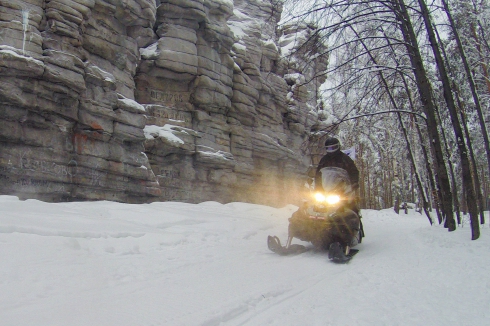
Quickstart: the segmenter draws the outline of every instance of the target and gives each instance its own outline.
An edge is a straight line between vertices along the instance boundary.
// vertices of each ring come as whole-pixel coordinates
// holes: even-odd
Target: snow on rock
[[[12,47],[4,45],[0,45],[0,66],[4,70],[11,69],[15,69],[20,74],[34,77],[35,76],[41,76],[44,72],[45,68],[45,64],[41,61],[32,57],[23,55],[21,50]]]
[[[147,125],[144,129],[145,137],[148,139],[153,139],[157,137],[161,137],[171,142],[182,144],[185,142],[179,138],[174,134],[175,130],[172,129],[176,127],[175,126],[169,125],[165,125],[162,127],[157,126],[153,125]]]
[[[140,48],[139,50],[142,58],[148,60],[150,60],[158,58],[159,53],[158,48],[158,43],[154,43],[145,48]]]
[[[134,100],[126,98],[120,94],[118,94],[119,96],[119,100],[117,100],[121,103],[119,105],[120,107],[124,106],[125,109],[131,112],[140,113],[146,113],[146,111],[145,107]]]

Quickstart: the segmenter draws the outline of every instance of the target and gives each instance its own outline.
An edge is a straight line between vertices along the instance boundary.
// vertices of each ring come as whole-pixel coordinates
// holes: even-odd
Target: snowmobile
[[[360,217],[351,208],[355,198],[355,193],[352,188],[348,173],[344,169],[335,167],[327,167],[320,170],[322,186],[314,188],[318,189],[311,194],[312,198],[306,200],[302,206],[289,218],[288,237],[286,246],[282,246],[278,236],[268,236],[268,246],[270,250],[281,255],[299,254],[307,250],[305,246],[291,243],[294,238],[313,243],[314,247],[320,250],[327,250],[329,259],[335,262],[342,263],[348,262],[358,251],[352,248],[362,241],[363,232]]]

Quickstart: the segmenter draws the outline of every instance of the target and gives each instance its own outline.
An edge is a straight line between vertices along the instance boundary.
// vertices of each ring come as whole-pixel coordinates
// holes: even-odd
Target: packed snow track
[[[488,225],[482,226],[481,240],[471,241],[469,225],[450,234],[440,225],[430,226],[426,217],[412,211],[397,216],[392,210],[362,210],[366,239],[356,248],[361,251],[348,264],[332,264],[325,253],[313,250],[294,256],[278,256],[267,249],[267,235],[276,235],[284,241],[287,237],[288,218],[297,208],[292,205],[280,208],[240,203],[221,204],[214,202],[187,204],[173,202],[136,205],[107,202],[64,203],[52,204],[33,200],[21,201],[11,196],[0,196],[0,253],[2,260],[0,271],[0,318],[2,325],[177,325],[281,325],[462,325],[483,325],[490,319],[490,311],[478,308],[490,301],[490,282],[487,276],[490,266]]]

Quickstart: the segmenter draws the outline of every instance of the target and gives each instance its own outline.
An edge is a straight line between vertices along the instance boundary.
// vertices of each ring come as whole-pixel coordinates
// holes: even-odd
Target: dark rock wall
[[[242,201],[276,205],[295,202],[302,187],[310,159],[302,153],[315,121],[315,94],[318,83],[301,84],[326,65],[325,59],[307,70],[299,64],[307,57],[296,58],[285,56],[280,43],[291,49],[292,35],[308,36],[309,29],[276,31],[282,7],[266,1],[131,0],[0,0],[0,193],[52,201],[75,200],[111,200],[129,202],[146,202],[164,200],[196,202],[211,200],[223,202]]]

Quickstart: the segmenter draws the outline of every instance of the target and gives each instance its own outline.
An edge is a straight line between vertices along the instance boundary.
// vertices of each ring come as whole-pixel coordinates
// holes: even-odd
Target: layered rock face
[[[156,7],[154,1],[42,0],[1,0],[0,5],[0,117],[1,121],[0,188],[1,193],[16,194],[25,198],[38,198],[50,200],[106,199],[122,201],[146,201],[148,197],[160,196],[161,192],[155,176],[149,165],[144,146],[145,108],[134,101],[134,77],[140,56],[137,40],[128,33],[133,28],[150,28],[155,21]]]
[[[280,6],[269,1],[179,0],[0,0],[0,193],[52,201],[73,200],[112,200],[128,202],[145,202],[171,200],[194,202],[213,200],[222,202],[241,201],[278,205],[296,201],[311,159],[304,154],[311,128],[317,121],[315,113],[315,90],[321,82],[303,84],[326,66],[326,59],[311,59],[310,52],[288,57],[287,53],[313,32],[307,26],[276,31],[281,12]]]

